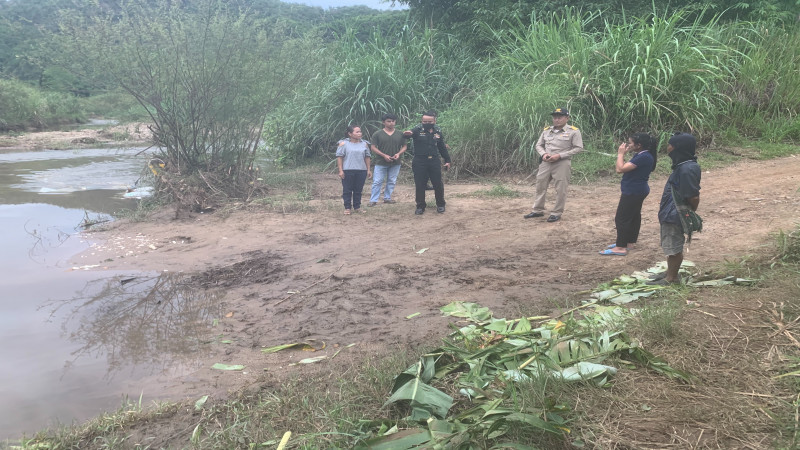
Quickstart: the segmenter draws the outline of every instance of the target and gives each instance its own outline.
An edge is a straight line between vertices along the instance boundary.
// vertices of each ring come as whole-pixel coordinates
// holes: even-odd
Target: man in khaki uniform
[[[546,222],[554,222],[559,221],[564,210],[571,171],[571,157],[583,150],[583,144],[581,132],[575,126],[566,125],[570,117],[568,109],[564,108],[557,108],[551,113],[553,125],[545,128],[536,145],[536,149],[541,158],[536,181],[536,194],[532,212],[523,217],[527,219],[544,216],[545,197],[549,185],[552,179],[556,192],[556,202]]]

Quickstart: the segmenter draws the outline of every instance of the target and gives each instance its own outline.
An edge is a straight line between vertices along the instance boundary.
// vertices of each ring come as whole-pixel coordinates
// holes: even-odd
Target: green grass
[[[307,191],[291,194],[277,195],[258,198],[252,201],[252,205],[264,207],[273,212],[287,214],[310,212],[315,211],[315,208],[309,204],[309,198]]]
[[[523,195],[519,192],[503,184],[498,184],[493,185],[490,189],[486,190],[478,190],[473,193],[472,196],[486,197],[493,198],[517,198]]]
[[[585,184],[609,178],[618,179],[622,177],[617,175],[614,168],[616,159],[616,154],[612,154],[610,151],[602,150],[600,152],[588,150],[573,157],[572,164],[572,182],[579,183]]]
[[[788,232],[781,230],[776,237],[776,241],[778,250],[776,258],[779,261],[785,263],[800,263],[800,225],[794,231]]]
[[[20,448],[26,450],[36,450],[44,448],[84,448],[88,447],[109,449],[126,448],[125,443],[129,434],[126,430],[138,424],[173,416],[180,408],[179,404],[168,402],[158,402],[149,407],[142,405],[141,398],[135,402],[125,397],[119,409],[113,412],[104,413],[80,425],[66,426],[54,429],[44,430],[31,437],[24,437],[20,442]]]
[[[129,94],[119,91],[114,91],[91,96],[82,100],[82,107],[86,113],[91,116],[117,119],[123,122],[129,122],[148,121],[150,118],[145,109]]]
[[[647,303],[644,307],[640,308],[633,321],[632,328],[636,335],[644,338],[649,343],[659,343],[664,344],[676,338],[679,332],[679,324],[676,322],[683,307],[678,299],[674,298],[659,298]]]
[[[316,192],[317,187],[313,177],[321,170],[321,164],[309,164],[290,171],[278,171],[269,164],[263,164],[267,170],[260,171],[257,181],[266,188],[266,194],[253,199],[251,205],[265,207],[272,211],[285,214],[307,212],[315,210],[311,203],[320,193]]]
[[[633,19],[626,23],[603,22],[601,13],[582,14],[569,10],[535,18],[530,22],[512,23],[496,33],[499,49],[493,59],[476,65],[475,78],[485,85],[473,95],[462,96],[454,107],[441,116],[450,132],[456,156],[463,168],[478,173],[512,170],[532,170],[539,160],[533,147],[543,127],[549,124],[549,112],[556,106],[568,106],[573,113],[571,123],[581,129],[588,152],[574,158],[578,180],[591,181],[613,164],[613,155],[608,161],[591,151],[615,153],[609,142],[617,142],[630,133],[641,131],[667,135],[674,130],[694,129],[698,135],[715,134],[717,116],[731,102],[725,88],[745,59],[745,52],[756,49],[759,42],[731,41],[733,36],[755,34],[747,24],[719,24],[714,17],[704,21],[687,10],[646,19]]]
[[[311,192],[313,192],[315,186],[312,176],[313,172],[317,171],[317,167],[305,167],[299,170],[285,171],[276,171],[262,172],[259,177],[259,181],[265,185],[269,190],[290,191],[301,193],[306,193],[309,197]]]
[[[701,149],[698,153],[697,151],[698,161],[703,170],[725,167],[742,160],[742,157],[723,150],[724,149],[712,150]],[[662,170],[660,174],[665,175],[671,172],[668,156],[663,155],[667,162],[667,164],[660,165]]]
[[[148,436],[147,424],[164,417],[169,417],[184,430],[177,429],[181,448],[274,448],[285,431],[293,431],[292,448],[314,449],[319,448],[350,447],[362,421],[388,414],[393,417],[392,409],[387,410],[382,407],[395,375],[409,365],[417,353],[410,348],[397,348],[395,353],[360,357],[358,364],[337,368],[338,376],[332,378],[326,371],[290,378],[274,388],[238,393],[225,400],[209,400],[197,411],[187,417],[180,411],[194,411],[193,401],[185,404],[169,403],[158,404],[153,408],[142,408],[140,404],[126,402],[118,411],[100,416],[83,425],[41,432],[32,438],[23,441],[23,449],[56,448],[133,448],[138,443],[130,442],[130,428],[138,428],[141,435]],[[144,442],[165,442],[170,436],[157,435],[147,438]]]
[[[792,145],[784,143],[760,142],[757,147],[758,147],[759,151],[755,159],[763,160],[783,157],[787,156],[800,154],[800,145]]]
[[[167,206],[167,203],[160,199],[152,197],[147,197],[138,202],[137,203],[136,209],[126,209],[115,212],[114,217],[125,219],[135,222],[142,222],[147,220],[149,215]]]

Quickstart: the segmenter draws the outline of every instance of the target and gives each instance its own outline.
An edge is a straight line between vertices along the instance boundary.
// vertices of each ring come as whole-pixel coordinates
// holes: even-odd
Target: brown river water
[[[91,247],[78,227],[85,219],[104,220],[122,210],[136,208],[136,200],[122,196],[141,177],[149,156],[140,149],[93,149],[24,151],[0,150],[0,338],[0,447],[42,429],[83,421],[106,411],[115,411],[126,399],[134,402],[170,398],[170,382],[195,370],[219,311],[219,295],[191,289],[180,274],[107,271],[86,267],[72,267],[69,258]]]

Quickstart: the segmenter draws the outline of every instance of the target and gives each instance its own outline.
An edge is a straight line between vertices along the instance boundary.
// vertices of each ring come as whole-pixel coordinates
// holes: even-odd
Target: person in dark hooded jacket
[[[672,162],[672,172],[667,181],[661,200],[658,215],[661,231],[661,246],[664,253],[667,257],[667,271],[659,275],[648,284],[666,284],[679,283],[680,279],[678,274],[683,258],[683,248],[686,240],[685,231],[681,222],[675,201],[695,212],[699,205],[701,170],[696,158],[696,139],[693,135],[686,133],[677,133],[668,140],[667,152]]]

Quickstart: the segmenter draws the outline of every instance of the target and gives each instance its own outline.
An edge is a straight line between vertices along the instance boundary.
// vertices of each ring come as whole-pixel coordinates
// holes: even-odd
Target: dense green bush
[[[665,135],[676,130],[696,132],[704,144],[752,137],[772,142],[800,141],[800,28],[787,19],[791,3],[775,0],[746,4],[695,2],[685,9],[631,2],[587,2],[581,10],[555,6],[557,1],[412,1],[408,17],[420,19],[420,24],[407,23],[406,13],[371,15],[365,7],[326,13],[320,9],[284,10],[278,1],[255,2],[248,11],[221,0],[208,0],[179,4],[165,0],[155,0],[146,7],[126,1],[123,9],[99,18],[95,8],[74,9],[58,32],[54,23],[45,28],[54,31],[48,58],[41,58],[40,85],[59,92],[83,92],[85,83],[103,92],[112,81],[121,84],[128,94],[109,93],[84,99],[40,91],[20,83],[4,82],[0,97],[0,129],[43,127],[93,114],[133,121],[146,117],[164,132],[159,138],[180,170],[248,170],[264,140],[279,158],[296,161],[330,152],[348,124],[361,125],[369,138],[385,111],[400,115],[400,128],[415,124],[423,110],[437,109],[459,170],[481,173],[536,169],[538,158],[533,147],[554,106],[568,106],[590,152],[576,160],[583,177],[591,178],[595,163],[605,167],[620,138],[636,130]],[[0,36],[14,37],[17,27],[8,21],[0,23]],[[763,23],[737,21],[736,17],[765,18]],[[223,150],[222,137],[232,144],[233,153]],[[344,26],[350,27],[342,37],[337,35]]]
[[[144,108],[153,124],[151,128],[166,166],[158,190],[192,208],[201,209],[226,198],[250,198],[257,186],[253,165],[267,114],[283,101],[292,87],[305,78],[311,42],[286,38],[286,33],[279,22],[267,22],[223,0],[201,0],[187,4],[158,0],[148,4],[128,3],[122,13],[90,17],[66,16],[63,28],[69,45],[65,45],[75,59],[91,66],[85,72],[105,73]]]
[[[41,128],[61,124],[78,122],[84,119],[80,102],[77,98],[69,94],[39,90],[19,81],[0,79],[0,131],[15,130],[30,128]]]
[[[367,42],[358,41],[351,33],[343,38],[337,47],[326,49],[333,61],[328,69],[302,88],[296,90],[295,97],[282,108],[268,127],[267,139],[272,147],[285,157],[294,159],[322,154],[334,148],[335,141],[344,137],[346,126],[350,124],[366,127],[367,134],[379,126],[383,113],[392,112],[399,116],[398,126],[402,127],[418,120],[421,112],[430,109],[444,110],[465,85],[464,79],[474,60],[449,36],[430,29],[415,33],[407,27],[393,43],[377,33]]]

